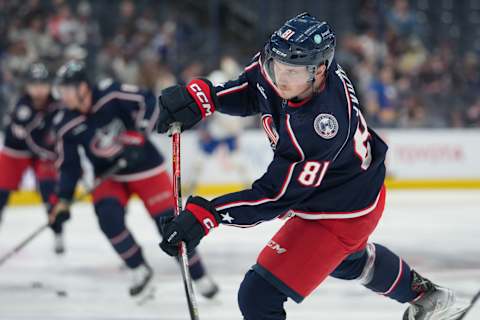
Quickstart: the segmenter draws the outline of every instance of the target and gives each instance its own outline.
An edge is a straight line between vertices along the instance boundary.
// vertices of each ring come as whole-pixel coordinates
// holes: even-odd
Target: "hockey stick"
[[[480,298],[480,291],[478,291],[473,297],[470,302],[470,304],[466,310],[464,312],[457,320],[461,320],[464,319],[469,312],[476,303]]]
[[[116,164],[96,179],[92,187],[88,189],[74,200],[77,201],[81,200],[87,196],[97,188],[104,180],[117,172],[122,169],[126,167],[126,159],[119,159]],[[8,259],[21,250],[34,239],[51,225],[49,221],[39,227],[21,242],[10,251],[2,257],[0,259],[0,266],[4,264]]]
[[[179,123],[173,123],[170,131],[172,138],[173,182],[173,190],[175,205],[175,216],[179,215],[182,209],[181,182],[180,159],[180,139],[181,127]],[[193,289],[192,281],[188,267],[188,260],[186,246],[184,242],[180,242],[179,259],[183,281],[185,291],[191,320],[199,320],[198,308]]]

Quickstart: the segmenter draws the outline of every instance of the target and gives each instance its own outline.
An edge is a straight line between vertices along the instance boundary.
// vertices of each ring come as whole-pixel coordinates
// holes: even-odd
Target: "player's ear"
[[[320,64],[322,65],[319,65],[316,71],[316,75],[314,75],[318,78],[324,75],[326,71],[326,67],[327,68],[325,64]]]
[[[321,66],[320,64],[316,70],[315,75],[315,82],[318,83],[322,83],[325,76],[326,70],[327,69],[326,65],[322,64]]]
[[[88,84],[85,82],[81,82],[79,86],[81,87],[79,88],[81,93],[84,94],[88,91]]]

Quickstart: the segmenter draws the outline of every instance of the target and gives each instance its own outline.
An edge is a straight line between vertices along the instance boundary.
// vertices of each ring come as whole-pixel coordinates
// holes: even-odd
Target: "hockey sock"
[[[398,256],[382,245],[369,243],[367,247],[366,252],[357,259],[347,259],[341,263],[331,275],[337,278],[349,280],[356,279],[360,280],[365,286],[373,291],[403,303],[412,301],[417,297],[419,293],[412,284],[413,280],[413,273],[409,265]]]
[[[238,293],[238,301],[239,307],[245,320],[254,320],[258,319],[273,320],[282,320],[286,319],[286,314],[283,305],[287,300],[287,296],[280,291],[257,273],[251,269],[246,274],[240,286]]]
[[[375,243],[373,252],[374,258],[372,269],[368,272],[373,272],[370,281],[364,283],[366,287],[376,292],[389,297],[402,303],[409,302],[416,298],[419,292],[412,290],[412,271],[409,265],[398,256],[385,247]]]
[[[124,261],[127,266],[131,268],[135,268],[142,264],[146,264],[140,246],[138,245],[125,224],[125,212],[124,208],[119,201],[113,198],[105,198],[94,204],[100,227],[103,232],[109,240],[112,246],[117,253]]]
[[[8,201],[9,196],[10,192],[9,190],[0,189],[0,221],[2,216],[3,210]]]
[[[47,210],[46,211],[48,216],[50,209],[50,207],[49,200],[51,195],[54,193],[55,186],[56,184],[54,180],[40,180],[38,185],[39,189],[43,202],[45,205]],[[51,226],[52,231],[56,234],[61,234],[63,230],[63,226],[62,224],[58,224],[58,225]]]
[[[192,250],[194,251],[188,253],[188,264],[190,273],[193,280],[197,280],[201,278],[205,275],[205,270],[200,254],[196,251],[198,250]]]

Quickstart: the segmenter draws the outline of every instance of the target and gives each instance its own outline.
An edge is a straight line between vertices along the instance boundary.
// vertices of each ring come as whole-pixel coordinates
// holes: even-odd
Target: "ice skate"
[[[153,276],[153,271],[151,267],[145,264],[142,264],[136,268],[131,270],[131,285],[128,293],[132,296],[136,296],[142,292],[148,285],[150,283]]]
[[[219,291],[219,288],[215,282],[207,275],[206,275],[201,278],[194,281],[196,289],[197,289],[200,294],[204,297],[208,299],[212,299]]]
[[[63,234],[59,233],[61,234],[55,234],[54,237],[54,251],[57,255],[61,255],[65,253],[65,246]]]
[[[425,280],[430,282],[430,287],[419,300],[412,303],[404,313],[403,320],[453,320],[458,319],[467,309],[470,303],[460,301],[456,298],[455,294],[452,290],[432,284],[429,280]]]

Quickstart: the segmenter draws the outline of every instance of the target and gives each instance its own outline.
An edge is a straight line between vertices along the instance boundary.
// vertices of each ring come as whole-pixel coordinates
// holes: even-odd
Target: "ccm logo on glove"
[[[208,97],[210,96],[210,89],[208,85],[202,81],[194,80],[186,87],[192,97],[196,100],[197,105],[201,107],[200,110],[202,114],[202,118],[211,115],[215,109],[213,105],[210,101]]]

